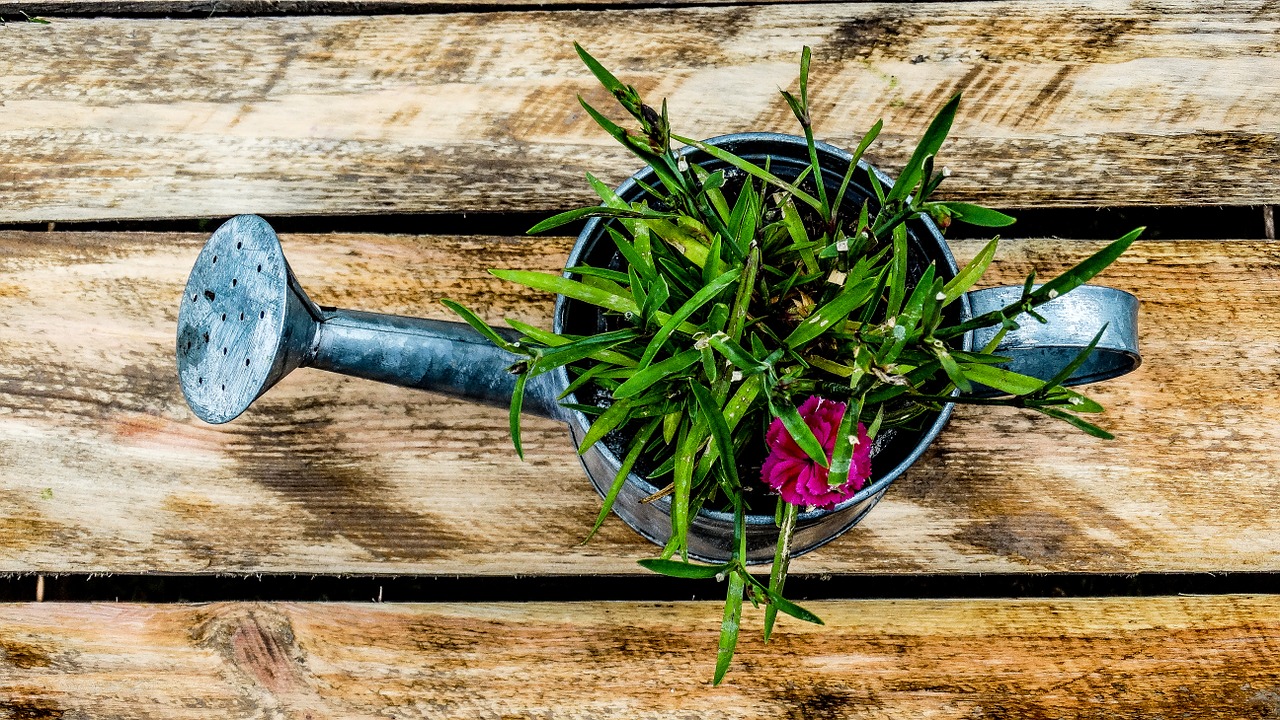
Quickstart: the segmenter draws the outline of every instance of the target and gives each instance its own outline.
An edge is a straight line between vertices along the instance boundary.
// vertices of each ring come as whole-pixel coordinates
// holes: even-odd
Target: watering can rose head
[[[1093,350],[1108,349],[1107,329],[1039,356],[1004,343],[1054,316],[1053,302],[1085,283],[1121,255],[1141,231],[1133,231],[1043,286],[1031,278],[984,307],[972,292],[996,254],[994,238],[959,270],[932,219],[997,228],[1014,218],[976,205],[931,199],[949,171],[933,167],[961,100],[957,94],[938,112],[895,182],[860,160],[882,128],[877,122],[850,154],[814,140],[808,92],[810,49],[804,48],[796,92],[782,91],[804,135],[747,134],[702,141],[673,134],[665,102],[658,111],[578,46],[582,61],[638,127],[627,130],[580,98],[584,111],[647,167],[617,190],[587,175],[602,203],[549,217],[529,232],[539,232],[589,218],[564,274],[494,270],[497,277],[561,296],[554,332],[511,321],[518,337],[497,332],[465,307],[446,302],[479,332],[516,358],[510,432],[519,453],[522,394],[548,377],[580,427],[580,454],[607,444],[617,476],[597,486],[605,497],[596,529],[630,488],[635,507],[669,503],[669,539],[660,558],[642,561],[651,570],[683,577],[718,577],[730,583],[715,678],[719,682],[733,654],[744,596],[764,605],[766,639],[778,611],[813,622],[819,619],[781,596],[791,554],[822,544],[828,537],[793,548],[792,538],[823,513],[864,512],[940,430],[953,403],[1015,406],[1044,414],[1101,438],[1111,436],[1082,416],[1103,408],[1066,385],[1112,377],[1136,366],[1136,349],[1125,369],[1098,361]],[[727,526],[717,565],[690,564],[690,534],[698,519],[715,515]],[[774,571],[767,586],[746,570],[775,543],[758,541],[760,531],[776,532]],[[872,449],[898,443],[879,469]]]

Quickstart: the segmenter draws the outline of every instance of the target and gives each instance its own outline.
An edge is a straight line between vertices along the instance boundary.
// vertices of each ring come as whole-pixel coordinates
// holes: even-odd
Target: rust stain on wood
[[[9,637],[0,636],[0,662],[18,670],[49,667],[53,661],[52,657],[40,646],[28,643]]]
[[[26,700],[0,698],[0,712],[5,713],[5,717],[11,720],[61,720],[65,715],[66,711],[57,703],[37,697],[33,697]]]

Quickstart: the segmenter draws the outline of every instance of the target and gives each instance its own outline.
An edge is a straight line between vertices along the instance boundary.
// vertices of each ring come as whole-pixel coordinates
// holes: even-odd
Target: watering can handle
[[[1129,373],[1140,365],[1137,331],[1138,299],[1130,293],[1112,288],[1086,285],[1040,306],[1035,311],[1049,321],[1044,324],[1027,314],[1017,316],[1018,329],[1009,331],[998,345],[995,354],[1012,358],[1004,367],[1012,371],[1044,380],[1052,378],[1081,352],[1105,325],[1105,329],[1093,353],[1064,384],[1079,385],[1102,381]],[[974,317],[1003,308],[1020,300],[1023,286],[1005,286],[969,292],[968,297]],[[973,330],[973,348],[977,351],[982,349],[996,336],[1000,325]],[[979,387],[970,395],[987,396],[998,394],[990,388]]]

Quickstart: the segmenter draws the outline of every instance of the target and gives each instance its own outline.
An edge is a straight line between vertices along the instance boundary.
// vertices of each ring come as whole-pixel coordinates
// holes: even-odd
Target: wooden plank
[[[527,463],[510,451],[505,412],[310,370],[292,374],[237,422],[213,428],[192,418],[177,388],[172,348],[178,297],[203,237],[165,234],[96,234],[0,232],[0,572],[225,572],[521,574],[642,572],[633,562],[654,550],[614,519],[591,545],[577,547],[599,506],[559,424],[529,419],[525,431]],[[1133,375],[1093,389],[1108,409],[1101,422],[1120,437],[1109,444],[1009,409],[987,414],[963,407],[923,461],[897,482],[867,521],[839,541],[796,562],[796,572],[1277,571],[1280,557],[1280,349],[1280,244],[1262,241],[1140,241],[1101,281],[1139,294],[1144,366]],[[546,324],[551,303],[486,275],[485,267],[558,268],[569,250],[569,239],[348,235],[286,236],[285,247],[303,283],[319,302],[378,311],[448,318],[438,299],[452,296],[496,321],[505,316]],[[993,282],[1018,282],[1033,265],[1046,276],[1085,256],[1097,242],[1008,240],[993,270]],[[977,251],[978,242],[955,243],[962,257]]]
[[[116,16],[167,16],[200,15],[205,17],[218,15],[343,14],[372,15],[399,13],[489,11],[496,7],[517,9],[565,6],[576,8],[596,6],[605,9],[631,6],[670,7],[737,4],[741,0],[504,0],[497,2],[488,0],[218,0],[0,0],[0,15],[18,17],[24,14],[35,17],[53,17],[75,15]],[[812,0],[760,0],[764,2],[804,2]]]
[[[720,614],[717,603],[498,604],[488,605],[215,604],[199,606],[96,605],[0,605],[0,713],[15,718],[104,717],[175,718],[335,717],[766,718],[1166,718],[1267,718],[1280,711],[1280,601],[1273,595],[1052,600],[868,601],[814,603],[827,627],[808,626],[783,617],[769,646],[745,632],[733,667],[722,687],[709,687]],[[748,608],[746,623],[756,624],[758,612]]]
[[[579,40],[652,99],[668,98],[677,129],[695,137],[750,130],[797,130],[776,89],[795,84],[800,45],[813,45],[815,118],[820,137],[848,147],[880,116],[888,128],[871,158],[893,170],[902,163],[933,112],[953,93],[964,90],[966,101],[940,161],[955,169],[949,197],[1009,206],[1276,203],[1280,190],[1271,159],[1279,155],[1280,107],[1280,9],[1264,1],[1228,3],[1209,12],[1190,0],[1165,3],[1157,9],[1127,0],[1046,2],[866,3],[557,12],[495,12],[377,17],[255,17],[194,20],[58,19],[50,25],[11,23],[0,32],[0,75],[7,78],[0,121],[0,222],[134,218],[213,217],[238,213],[313,214],[561,209],[591,200],[584,170],[616,183],[637,165],[577,107],[577,92],[604,107],[610,102],[574,55],[569,41]]]

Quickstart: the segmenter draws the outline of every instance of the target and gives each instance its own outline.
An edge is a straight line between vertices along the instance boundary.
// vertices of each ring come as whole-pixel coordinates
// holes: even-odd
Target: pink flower
[[[871,442],[862,423],[857,424],[857,439],[851,462],[848,482],[833,489],[828,484],[828,470],[815,462],[798,446],[779,418],[774,418],[766,437],[770,452],[762,467],[762,480],[781,495],[785,501],[795,505],[831,509],[838,503],[851,497],[864,486],[871,473]],[[827,459],[831,459],[839,427],[846,409],[845,404],[812,396],[799,407],[798,411],[825,451]]]

